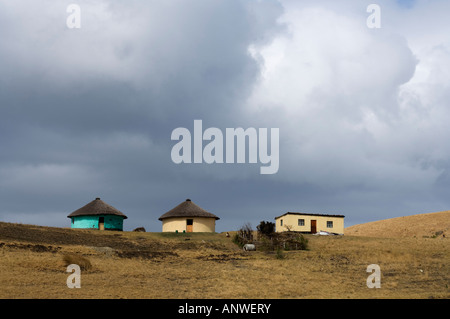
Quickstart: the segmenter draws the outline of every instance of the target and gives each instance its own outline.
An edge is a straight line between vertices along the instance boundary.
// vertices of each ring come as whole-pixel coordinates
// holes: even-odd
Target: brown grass
[[[85,270],[86,271],[91,269],[92,265],[89,259],[77,254],[64,254],[62,258],[64,263],[66,267],[72,264],[75,264],[79,266],[81,270]]]
[[[305,251],[284,251],[284,259],[277,259],[276,252],[243,252],[223,234],[178,234],[84,231],[41,228],[43,243],[32,243],[3,238],[0,231],[0,298],[203,298],[423,298],[449,298],[450,261],[449,238],[388,238],[341,236],[308,236],[310,249]],[[63,256],[82,256],[90,261],[92,268],[81,273],[81,289],[69,289],[65,282],[69,275],[66,271],[67,261]],[[378,264],[381,269],[381,289],[370,289],[365,285],[368,274],[365,269],[371,264]],[[52,233],[52,230],[70,239],[73,234],[86,234],[96,245],[67,242]],[[31,249],[36,245],[46,246],[45,250],[39,251]],[[22,238],[27,227],[21,225]],[[39,230],[38,226],[33,226],[32,232]],[[15,228],[14,224],[0,226]],[[57,239],[57,246],[49,241]],[[15,232],[10,229],[10,235]]]
[[[403,237],[435,237],[450,236],[450,211],[414,215],[376,221],[358,225],[350,226],[345,229],[345,234],[353,236],[384,237],[394,238]]]

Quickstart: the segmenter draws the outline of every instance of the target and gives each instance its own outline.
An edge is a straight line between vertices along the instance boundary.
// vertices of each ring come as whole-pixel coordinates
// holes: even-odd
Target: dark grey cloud
[[[66,215],[98,196],[127,214],[126,229],[142,226],[153,231],[162,229],[158,217],[187,198],[221,217],[217,224],[218,231],[234,229],[249,221],[254,225],[289,211],[345,214],[349,224],[408,214],[448,209],[449,170],[448,121],[450,46],[447,37],[450,25],[443,14],[448,5],[438,1],[415,1],[413,5],[382,1],[382,29],[374,30],[366,28],[366,5],[349,1],[210,1],[78,1],[82,11],[81,29],[68,29],[65,23],[67,2],[41,1],[1,2],[0,10],[0,220],[49,225],[68,226]],[[202,119],[204,127],[280,128],[280,168],[276,175],[259,175],[260,164],[174,164],[170,158],[172,130],[179,127],[193,128],[194,119]]]
[[[11,220],[34,221],[43,216],[41,223],[65,225],[65,215],[97,195],[130,214],[129,225],[143,224],[156,231],[159,216],[178,202],[196,194],[200,205],[205,201],[205,186],[213,188],[214,182],[205,183],[201,167],[184,170],[170,160],[170,132],[178,126],[191,126],[195,118],[210,120],[211,125],[217,126],[239,116],[243,101],[250,93],[261,68],[248,52],[249,44],[267,44],[283,27],[276,22],[282,11],[281,5],[274,1],[249,2],[245,1],[180,1],[145,3],[140,1],[122,2],[79,2],[82,12],[81,29],[70,30],[65,27],[66,7],[63,3],[56,6],[46,0],[24,3],[2,4],[2,41],[0,45],[0,69],[1,141],[3,151],[0,160],[2,215]],[[219,187],[217,191],[223,195],[228,191]],[[209,209],[215,210],[216,205],[210,205]]]

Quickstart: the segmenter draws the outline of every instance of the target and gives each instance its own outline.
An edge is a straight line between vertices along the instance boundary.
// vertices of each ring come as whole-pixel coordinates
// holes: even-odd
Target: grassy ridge
[[[345,229],[345,234],[353,236],[386,237],[390,238],[409,237],[435,237],[450,236],[450,211],[414,215],[376,221],[358,225],[351,226]]]
[[[449,298],[450,264],[449,237],[430,238],[389,238],[342,236],[308,236],[309,250],[284,252],[284,259],[278,259],[275,252],[245,252],[223,234],[191,234],[116,232],[88,230],[78,230],[5,223],[0,224],[0,298]],[[69,289],[66,284],[67,276],[66,269],[68,256],[80,256],[89,260],[90,268],[81,272],[81,289]],[[381,289],[370,289],[366,287],[367,267],[371,264],[378,264],[381,269]]]

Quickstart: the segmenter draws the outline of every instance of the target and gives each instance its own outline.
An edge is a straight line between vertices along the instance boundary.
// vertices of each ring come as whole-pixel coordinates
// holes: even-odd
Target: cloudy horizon
[[[235,0],[107,1],[78,1],[0,1],[0,221],[63,227],[71,226],[67,215],[98,197],[127,215],[124,231],[143,226],[149,231],[161,231],[160,216],[188,198],[201,207],[217,215],[216,232],[235,230],[246,223],[256,227],[261,220],[271,221],[288,211],[345,215],[345,226],[401,216],[450,210],[450,170],[450,89],[450,23],[447,18],[450,2],[441,0],[354,1]],[[276,174],[260,174],[261,163],[175,164],[170,153],[176,142],[171,139],[172,131],[180,127],[194,131],[194,120],[202,120],[203,128],[279,128],[279,168]],[[67,7],[72,3],[80,5],[81,28],[69,28]],[[374,2],[381,9],[380,28],[369,28],[367,7]]]

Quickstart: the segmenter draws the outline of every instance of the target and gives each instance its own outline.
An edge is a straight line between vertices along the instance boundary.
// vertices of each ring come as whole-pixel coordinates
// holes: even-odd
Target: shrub
[[[81,270],[90,270],[92,267],[91,262],[87,258],[80,255],[72,254],[67,254],[63,255],[63,260],[65,264],[66,267],[70,265],[71,264],[75,264],[79,266]]]
[[[259,238],[259,250],[264,251],[273,251],[274,249],[274,247],[273,240],[264,236]]]
[[[282,249],[278,248],[276,252],[276,258],[279,259],[284,259],[285,257],[285,256]]]
[[[261,221],[259,225],[257,226],[258,236],[261,237],[265,236],[271,238],[275,230],[275,223],[267,221]]]
[[[238,233],[236,233],[233,237],[232,239],[233,243],[234,243],[240,247],[241,249],[244,245],[244,244],[241,239]]]
[[[294,238],[293,239],[288,241],[288,246],[289,244],[290,249],[303,250],[307,250],[308,248],[308,239],[306,238],[301,234],[300,234]]]
[[[253,241],[253,231],[250,224],[248,223],[247,223],[239,229],[235,235],[233,237],[232,241],[236,244],[241,248],[246,244],[254,242]]]
[[[272,240],[273,246],[281,249],[288,250],[307,250],[308,248],[308,239],[303,236],[302,234],[289,232],[283,232],[285,233],[280,233],[273,236]]]

